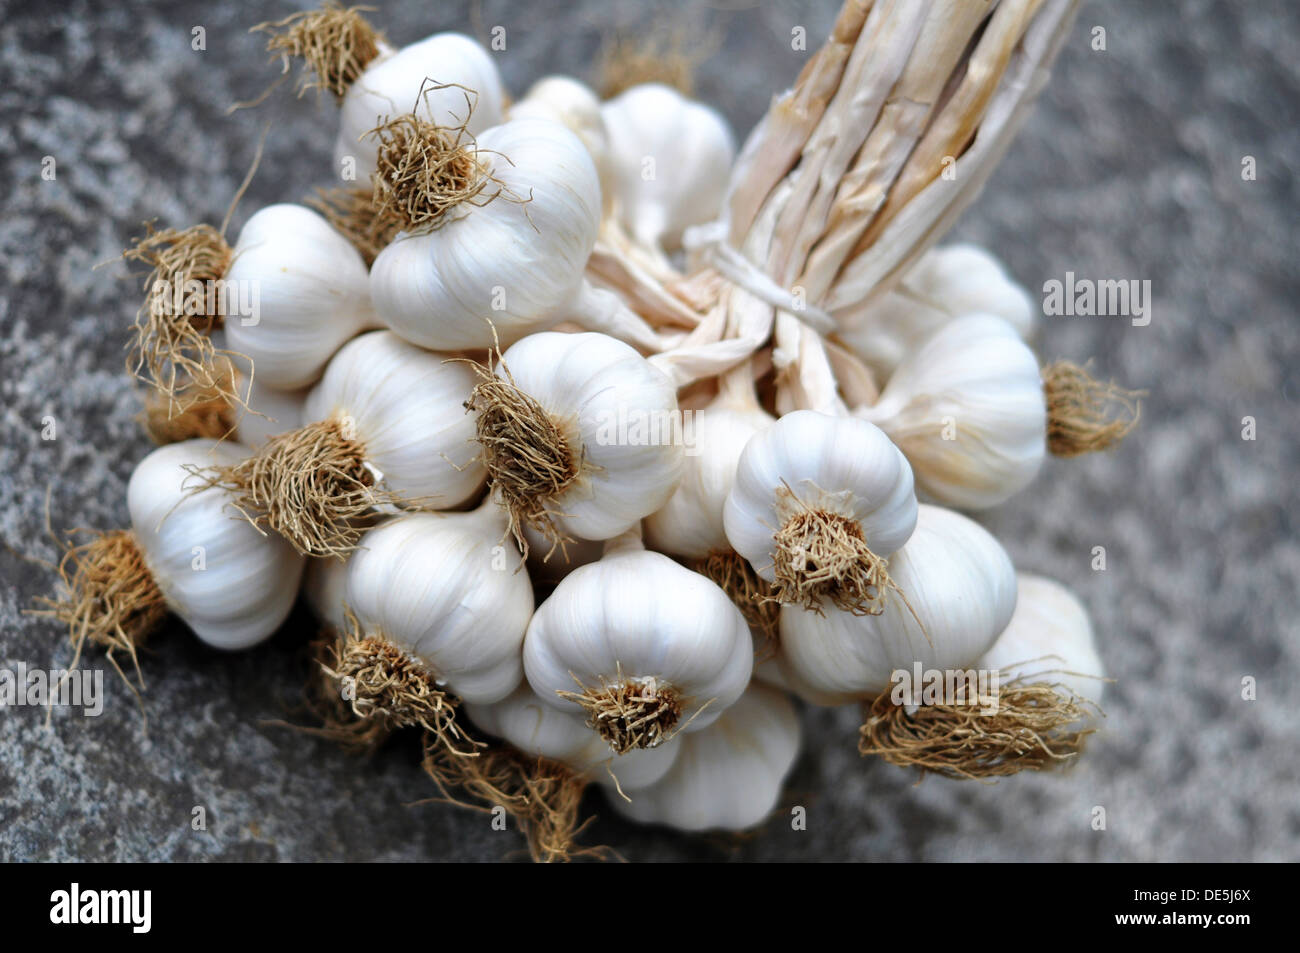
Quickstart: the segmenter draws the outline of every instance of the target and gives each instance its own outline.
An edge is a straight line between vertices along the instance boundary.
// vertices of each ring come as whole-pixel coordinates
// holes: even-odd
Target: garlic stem
[[[627,531],[611,539],[605,543],[603,557],[624,553],[645,551],[640,522]]]
[[[719,386],[718,397],[714,406],[721,404],[731,409],[742,411],[766,412],[759,401],[754,385],[753,368],[753,359],[747,358],[719,376],[718,381]]]
[[[653,353],[663,350],[668,343],[677,339],[667,335],[661,336],[643,319],[635,313],[613,292],[595,287],[585,278],[581,282],[577,296],[570,308],[565,311],[566,316],[590,330],[600,332]]]

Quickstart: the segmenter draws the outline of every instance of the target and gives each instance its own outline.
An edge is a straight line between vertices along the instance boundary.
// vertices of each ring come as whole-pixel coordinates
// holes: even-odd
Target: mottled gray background
[[[1117,454],[1049,464],[1031,490],[987,518],[1019,565],[1067,581],[1090,606],[1113,686],[1104,735],[1068,775],[1021,777],[986,786],[914,776],[855,756],[854,712],[807,711],[807,746],[792,779],[789,801],[808,807],[808,831],[794,833],[780,819],[746,840],[691,837],[618,823],[597,794],[586,805],[601,816],[590,836],[633,859],[1006,860],[1296,860],[1300,834],[1296,716],[1300,714],[1296,636],[1300,551],[1294,528],[1300,350],[1295,324],[1300,7],[1288,1],[1087,4],[1037,112],[957,235],[989,245],[1030,289],[1071,269],[1081,276],[1151,279],[1155,316],[1145,329],[1106,319],[1045,319],[1043,356],[1096,357],[1098,371],[1150,391],[1141,429]],[[274,73],[245,27],[289,9],[246,3],[0,4],[0,145],[5,199],[0,221],[0,519],[7,548],[51,557],[39,513],[50,486],[56,525],[122,526],[126,478],[149,446],[133,420],[138,400],[122,371],[124,335],[139,294],[111,260],[146,217],[174,225],[220,220],[269,119],[267,155],[233,225],[263,204],[296,198],[327,179],[335,124],[333,104],[278,95],[258,110],[225,116],[229,103],[259,94]],[[148,733],[128,692],[110,677],[107,711],[98,719],[20,709],[0,712],[0,859],[487,860],[520,855],[517,834],[491,832],[486,818],[441,806],[409,806],[429,793],[412,742],[397,742],[368,763],[269,724],[292,705],[304,668],[300,648],[309,625],[302,614],[272,642],[244,655],[216,655],[176,626],[157,637],[146,658]],[[374,19],[402,43],[439,29],[508,30],[500,67],[516,95],[546,71],[586,74],[604,33],[667,21],[717,29],[725,42],[701,70],[699,95],[722,108],[742,135],[805,59],[788,47],[791,25],[804,24],[814,47],[834,17],[834,1],[649,5],[635,2],[405,3],[379,1]],[[66,663],[69,648],[52,625],[19,614],[51,579],[0,548],[0,667]],[[207,807],[209,831],[190,831],[192,806]],[[1107,51],[1089,49],[1091,26],[1106,26]],[[191,27],[207,28],[207,52],[190,50]],[[1258,679],[1258,701],[1240,699],[1242,676]],[[1242,156],[1257,157],[1258,181],[1241,180]],[[56,416],[59,439],[40,440],[41,418]],[[1244,415],[1257,418],[1258,440],[1239,439]],[[1090,551],[1106,546],[1108,570],[1092,572]],[[1107,830],[1090,829],[1093,806],[1107,809]],[[57,180],[40,178],[44,155],[57,158]]]

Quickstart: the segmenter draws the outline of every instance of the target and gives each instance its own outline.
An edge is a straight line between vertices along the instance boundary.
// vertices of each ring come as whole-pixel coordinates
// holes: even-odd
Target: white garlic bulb
[[[466,704],[466,711],[479,728],[508,742],[525,755],[558,761],[592,781],[628,793],[657,782],[671,767],[681,747],[672,742],[648,749],[635,749],[616,755],[603,740],[588,728],[582,716],[560,710],[542,701],[525,682],[508,697],[491,705]]]
[[[1010,621],[1016,602],[1016,576],[1009,557],[995,538],[975,522],[955,512],[931,505],[920,505],[915,531],[891,560],[889,571],[904,598],[890,600],[880,615],[856,616],[823,604],[820,612],[799,606],[783,606],[779,631],[782,657],[792,688],[810,701],[824,705],[872,697],[888,689],[894,671],[911,671],[917,662],[925,669],[965,669],[988,650]]]
[[[534,615],[524,642],[524,668],[530,686],[545,703],[576,715],[586,714],[588,724],[617,752],[658,746],[678,732],[695,732],[707,727],[741,696],[752,672],[751,638],[743,617],[721,588],[663,555],[644,550],[632,533],[611,544],[602,560],[570,572]]]
[[[887,378],[902,360],[932,333],[956,317],[972,313],[992,314],[1005,319],[1022,339],[1029,340],[1034,330],[1035,306],[1027,292],[1008,276],[1000,263],[986,251],[969,243],[931,248],[917,262],[892,292],[860,309],[835,314],[841,326],[838,335],[883,378]]]
[[[490,703],[503,699],[519,685],[522,675],[520,648],[534,605],[532,587],[517,549],[502,542],[506,528],[497,508],[487,503],[470,513],[416,513],[399,516],[367,532],[349,562],[345,598],[359,625],[361,636],[378,636],[401,649],[419,662],[438,684],[467,701]]]
[[[996,506],[1026,487],[1037,474],[1046,455],[1047,409],[1039,363],[1008,322],[992,315],[970,314],[946,323],[901,362],[876,404],[855,409],[855,414],[878,425],[906,455],[913,468],[918,488],[943,505],[973,509]]]
[[[558,123],[527,117],[496,126],[478,137],[476,160],[494,180],[473,203],[464,202],[447,211],[439,228],[417,234],[402,233],[376,257],[370,273],[370,289],[378,314],[390,329],[419,346],[445,351],[509,344],[529,333],[569,319],[594,330],[609,330],[657,350],[658,338],[609,291],[594,289],[582,275],[594,247],[600,218],[601,196],[595,165],[580,139]]]
[[[809,604],[827,594],[840,606],[858,611],[877,611],[884,596],[883,561],[906,543],[916,523],[917,511],[911,468],[896,446],[875,425],[849,417],[835,417],[812,411],[795,411],[751,438],[740,456],[736,476],[724,509],[725,532],[733,548],[746,559],[761,578],[776,585],[782,601]]]
[[[385,118],[413,112],[420,118],[442,126],[456,127],[464,123],[472,135],[501,123],[506,90],[492,57],[479,43],[462,34],[445,31],[397,50],[381,43],[378,55],[349,87],[341,104],[340,127],[335,146],[335,170],[342,175],[350,175],[358,182],[367,183],[376,168],[376,143],[366,135]],[[466,90],[470,91],[467,105]]]
[[[230,441],[194,439],[157,448],[138,464],[128,484],[128,504],[135,541],[169,610],[185,622],[203,642],[220,649],[235,650],[251,647],[272,635],[292,609],[304,562],[283,539],[262,533],[235,516],[232,493],[218,486],[203,486],[187,469],[217,462],[232,463],[247,455],[247,449]]]
[[[1097,704],[1101,702],[1105,685],[1103,665],[1097,651],[1087,611],[1073,594],[1058,583],[1040,576],[1022,572],[1018,576],[1018,593],[1015,611],[1008,626],[974,666],[979,669],[998,670],[1002,686],[1018,678],[1027,683],[1044,682],[1060,687],[1077,697]]]
[[[714,109],[688,99],[664,84],[652,83],[632,87],[604,104],[601,111],[608,134],[615,180],[617,211],[624,228],[645,248],[672,251],[679,247],[684,229],[713,220],[721,212],[737,148],[726,121]]]
[[[324,377],[308,394],[302,414],[307,421],[337,423],[362,447],[365,465],[385,488],[406,498],[421,500],[426,508],[452,508],[469,500],[481,486],[485,473],[474,448],[475,422],[462,407],[476,380],[475,374],[466,364],[414,347],[385,330],[364,334],[345,345],[328,365]]]
[[[532,85],[522,99],[510,106],[508,112],[508,119],[537,118],[558,122],[577,135],[593,159],[600,180],[602,196],[606,199],[611,197],[612,173],[609,138],[602,115],[599,97],[587,86],[574,78],[558,75],[543,77]]]
[[[707,407],[698,411],[683,411],[684,418],[692,421],[692,434],[685,455],[683,476],[675,492],[664,506],[646,518],[644,526],[647,542],[655,549],[687,558],[700,558],[732,548],[725,533],[723,515],[726,501],[733,484],[740,455],[751,437],[773,423],[774,418],[758,405],[750,384],[748,398],[742,390],[738,395],[725,392]]]
[[[792,767],[800,747],[800,723],[789,697],[782,691],[756,683],[708,729],[684,736],[677,742],[683,748],[664,778],[635,794],[629,800],[610,798],[617,811],[639,822],[665,824],[682,830],[697,831],[712,829],[741,830],[758,825],[777,807],[783,782]]]
[[[682,475],[683,447],[675,427],[681,423],[671,380],[629,346],[602,334],[542,332],[524,338],[506,351],[495,375],[501,386],[491,393],[479,388],[471,402],[479,416],[479,441],[490,432],[498,442],[484,448],[489,475],[497,489],[506,491],[518,524],[531,522],[548,535],[593,540],[608,540],[633,526],[667,502]],[[542,456],[552,462],[556,471],[540,484],[532,474],[526,480],[519,475]],[[510,440],[501,437],[500,427],[509,427]],[[539,442],[537,435],[546,432],[550,435]]]
[[[322,217],[304,206],[280,204],[261,209],[247,221],[233,250],[233,260],[224,278],[229,299],[239,298],[241,312],[250,310],[242,305],[255,302],[252,313],[233,313],[228,303],[225,324],[226,340],[233,351],[252,359],[255,381],[265,386],[287,391],[304,387],[318,380],[328,360],[346,340],[379,323],[369,300],[367,268],[359,252]]]

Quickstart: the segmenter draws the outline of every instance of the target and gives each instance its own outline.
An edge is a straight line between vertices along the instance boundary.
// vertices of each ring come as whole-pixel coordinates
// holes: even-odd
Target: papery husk
[[[376,507],[402,504],[418,508],[420,501],[406,499],[378,485],[371,469],[366,466],[365,451],[348,420],[332,418],[272,437],[260,450],[232,465],[185,468],[197,478],[194,492],[217,485],[235,494],[234,507],[259,531],[271,530],[284,537],[301,555],[345,559],[356,547]]]
[[[126,656],[135,672],[137,686],[144,687],[137,652],[146,639],[161,626],[169,611],[163,596],[132,533],[127,530],[101,531],[73,530],[62,544],[64,551],[56,570],[64,593],[57,598],[39,597],[34,601],[45,608],[30,611],[32,615],[51,618],[67,626],[75,655],[68,668],[75,671],[87,643],[102,648],[110,662],[132,690],[136,690],[116,658],[118,652]],[[77,534],[88,534],[90,538],[81,544],[71,542]]]
[[[996,713],[984,714],[971,686],[970,704],[921,704],[910,715],[905,705],[896,704],[888,690],[865,704],[859,742],[859,754],[878,756],[892,764],[960,779],[989,780],[1028,771],[1039,771],[1060,767],[1082,752],[1086,738],[1097,730],[1088,722],[1101,712],[1096,706],[1059,685],[1017,678],[999,688]]]
[[[361,6],[345,8],[334,0],[326,0],[319,10],[299,12],[278,21],[265,21],[249,31],[268,33],[267,51],[282,60],[282,73],[289,73],[292,59],[303,59],[310,72],[305,71],[298,84],[299,96],[314,88],[328,90],[340,102],[351,86],[380,53],[385,38],[360,14],[374,11],[375,7]]]
[[[1140,399],[1145,393],[1124,389],[1113,382],[1103,383],[1091,377],[1085,368],[1067,361],[1058,361],[1044,368],[1042,373],[1048,414],[1047,435],[1048,449],[1053,455],[1066,458],[1109,449],[1117,445],[1135,428],[1140,418]]]
[[[836,371],[856,373],[839,355],[829,356],[822,335],[835,324],[835,311],[885,295],[918,257],[943,235],[979,190],[1027,114],[1071,22],[1078,0],[1005,0],[995,6],[952,0],[923,4],[886,0],[850,2],[842,8],[829,41],[809,60],[792,90],[777,99],[742,151],[732,182],[725,233],[705,232],[687,238],[705,264],[714,264],[744,289],[729,300],[729,332],[763,345],[775,331],[778,412],[807,408],[838,414],[847,403],[836,387]],[[860,374],[844,391],[870,392]]]
[[[657,327],[672,326],[690,329],[696,327],[716,301],[719,290],[716,286],[700,294],[700,282],[708,283],[710,274],[716,283],[718,275],[709,268],[687,279],[662,258],[650,254],[630,237],[616,216],[606,215],[602,220],[595,245],[584,272],[595,285],[615,291],[649,323]]]

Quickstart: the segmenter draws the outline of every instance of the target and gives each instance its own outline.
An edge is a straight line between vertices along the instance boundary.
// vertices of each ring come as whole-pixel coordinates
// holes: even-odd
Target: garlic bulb
[[[634,86],[603,105],[601,111],[608,134],[614,173],[617,210],[622,226],[645,248],[672,251],[680,246],[683,231],[690,226],[712,221],[721,211],[736,153],[735,141],[724,119],[712,108],[690,100],[666,85],[656,83]]]
[[[358,623],[353,641],[381,640],[411,659],[439,686],[467,701],[489,703],[503,699],[519,685],[522,675],[520,648],[534,605],[531,585],[518,551],[501,543],[506,528],[497,508],[487,503],[470,513],[415,513],[397,517],[366,533],[349,562],[345,598]]]
[[[793,688],[810,701],[825,705],[872,697],[889,689],[893,672],[911,671],[917,662],[925,669],[965,669],[988,650],[1010,621],[1016,602],[1016,575],[1009,558],[997,540],[975,522],[955,512],[928,505],[920,505],[914,533],[890,561],[890,575],[905,599],[891,600],[880,615],[858,616],[823,605],[811,609],[791,605],[782,608],[780,635],[782,659]]]
[[[1002,686],[1016,679],[1029,683],[1043,683],[1057,686],[1076,697],[1097,704],[1101,702],[1105,683],[1103,666],[1097,650],[1087,611],[1073,594],[1059,584],[1040,576],[1022,572],[1017,576],[1018,594],[1015,611],[1010,622],[991,647],[976,663],[975,668],[999,670]]]
[[[693,429],[685,457],[681,482],[667,503],[645,519],[646,540],[654,549],[680,556],[699,559],[732,549],[725,532],[723,515],[726,502],[734,481],[739,458],[750,438],[773,423],[774,418],[761,407],[753,393],[752,385],[746,381],[744,386],[723,393],[706,408],[696,412],[683,411],[683,416],[692,415]]]
[[[917,521],[917,507],[911,469],[902,454],[877,427],[859,419],[829,416],[814,411],[795,411],[750,439],[740,457],[735,480],[724,507],[726,538],[764,580],[773,583],[780,602],[816,606],[823,597],[852,612],[879,612],[889,585],[886,560],[908,540]]]
[[[511,514],[514,529],[530,524],[551,539],[576,538],[605,541],[625,531],[666,503],[681,477],[683,456],[675,389],[671,381],[631,347],[602,334],[546,332],[529,335],[508,349],[495,375],[478,383],[468,404],[477,412],[477,434],[490,479]]]
[[[856,409],[855,414],[878,425],[909,458],[918,488],[943,505],[974,509],[996,506],[1026,487],[1038,473],[1046,454],[1047,410],[1039,361],[1006,321],[990,315],[970,314],[946,323],[901,362],[876,404]]]
[[[202,641],[217,648],[232,650],[248,648],[271,636],[291,611],[304,561],[279,537],[264,535],[235,516],[230,493],[218,487],[200,487],[187,468],[219,462],[235,463],[249,452],[236,443],[197,439],[159,447],[142,460],[133,473],[128,486],[128,505],[135,542],[168,609],[186,623]]]
[[[149,265],[145,299],[136,319],[127,367],[150,383],[164,398],[167,418],[183,413],[196,403],[212,401],[214,395],[237,403],[240,396],[231,385],[230,360],[244,366],[250,358],[260,385],[290,391],[313,383],[339,345],[378,321],[370,304],[366,266],[359,252],[324,218],[304,206],[281,204],[262,209],[249,219],[232,249],[222,232],[202,223],[183,230],[150,228],[122,257]],[[227,350],[218,352],[211,335],[224,327]]]
[[[309,393],[304,406],[304,418],[313,421],[339,421],[365,447],[365,461],[388,488],[401,495],[424,500],[427,506],[443,509],[456,507],[471,498],[481,486],[484,474],[473,447],[474,419],[463,412],[463,404],[474,385],[475,375],[468,366],[411,346],[389,332],[377,331],[360,336],[344,347],[330,364],[322,381]]]
[[[1005,319],[1022,339],[1029,340],[1034,330],[1036,307],[1025,290],[1010,279],[999,262],[986,251],[970,243],[936,247],[925,253],[904,277],[896,289],[861,309],[835,313],[840,325],[839,336],[883,378],[887,378],[902,360],[929,336],[952,319],[970,313],[992,314]]]
[[[602,115],[599,97],[589,87],[577,80],[566,76],[554,75],[539,80],[531,86],[523,98],[509,107],[508,119],[537,118],[560,123],[577,135],[593,159],[600,180],[602,196],[607,200],[611,198],[612,172],[609,138]]]
[[[472,148],[455,142],[429,144],[465,167],[465,177],[484,189],[468,198],[472,185],[447,198],[435,226],[401,234],[376,257],[370,273],[370,288],[375,307],[386,326],[413,343],[442,351],[507,345],[529,333],[569,319],[594,330],[606,330],[658,350],[659,339],[609,291],[595,289],[583,279],[583,270],[595,244],[600,215],[600,188],[594,163],[579,138],[558,123],[532,118],[508,121],[483,133]]]
[[[376,169],[376,145],[367,135],[383,118],[413,111],[422,119],[444,126],[457,127],[463,123],[472,135],[501,123],[506,95],[505,87],[491,55],[478,42],[462,34],[445,31],[397,50],[381,43],[378,55],[349,87],[341,103],[340,127],[335,146],[335,171],[351,171],[359,182],[367,182]],[[428,78],[438,86],[427,85]]]
[[[1078,754],[1096,727],[1104,681],[1086,612],[1070,593],[1049,580],[1021,573],[1017,581],[1017,603],[1009,623],[990,648],[971,663],[928,673],[920,663],[911,674],[900,670],[893,687],[865,704],[859,751],[897,765],[918,768],[956,778],[987,779],[1059,766]]]
[[[755,683],[714,724],[704,730],[683,736],[677,743],[683,748],[666,775],[658,782],[633,794],[629,800],[610,798],[617,811],[642,823],[660,823],[691,832],[712,829],[741,830],[761,824],[777,806],[783,781],[795,762],[800,746],[800,724],[794,707],[785,692]]]
[[[697,732],[715,721],[743,692],[752,672],[752,650],[748,628],[738,609],[715,584],[659,553],[647,552],[630,532],[610,545],[603,559],[568,574],[533,616],[524,643],[524,667],[529,684],[545,703],[575,715],[585,713],[588,725],[616,752],[656,747],[678,732]]]
[[[558,761],[594,782],[626,792],[632,792],[656,782],[671,768],[681,748],[680,744],[670,743],[648,749],[632,749],[620,755],[613,752],[606,742],[588,728],[582,716],[558,709],[542,701],[526,682],[504,700],[490,705],[466,704],[466,712],[479,728],[508,742],[525,755]]]
[[[231,293],[255,295],[256,313],[226,316],[225,335],[231,349],[253,360],[254,379],[261,385],[281,390],[299,389],[317,381],[329,359],[343,343],[378,322],[369,300],[367,269],[358,251],[321,216],[303,206],[280,204],[261,209],[247,221],[233,249],[233,257],[224,279]]]
[[[313,422],[275,437],[251,457],[235,466],[208,468],[208,479],[239,491],[240,508],[252,519],[285,536],[303,554],[343,556],[355,546],[360,531],[353,521],[371,516],[376,508],[402,503],[427,509],[456,507],[471,498],[482,484],[485,472],[474,451],[475,420],[463,411],[477,375],[466,364],[412,346],[389,332],[377,331],[356,337],[339,351],[305,401],[302,417]]]

